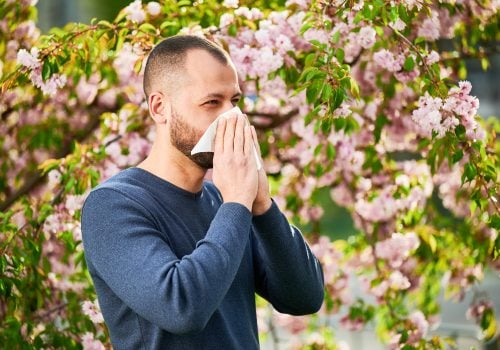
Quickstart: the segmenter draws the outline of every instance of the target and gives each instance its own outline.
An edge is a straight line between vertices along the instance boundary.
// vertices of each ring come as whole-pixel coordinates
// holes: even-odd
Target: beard
[[[214,154],[211,152],[204,152],[191,155],[192,150],[201,137],[195,129],[183,120],[182,115],[181,117],[172,106],[172,116],[170,128],[170,140],[173,146],[177,148],[184,155],[200,167],[204,169],[209,169],[213,168],[213,158]]]

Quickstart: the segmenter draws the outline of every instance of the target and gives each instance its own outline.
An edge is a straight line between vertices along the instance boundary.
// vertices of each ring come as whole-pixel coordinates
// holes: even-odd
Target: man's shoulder
[[[100,201],[107,199],[115,201],[122,199],[133,200],[139,202],[144,198],[149,196],[148,191],[145,187],[141,185],[141,181],[136,177],[133,171],[129,168],[121,171],[107,179],[91,190],[90,194],[87,198],[87,201],[94,196],[99,198]]]

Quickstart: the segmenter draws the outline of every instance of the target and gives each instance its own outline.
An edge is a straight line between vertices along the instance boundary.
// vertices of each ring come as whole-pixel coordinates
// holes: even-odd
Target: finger
[[[244,140],[245,136],[244,134],[245,122],[244,117],[240,116],[238,116],[235,129],[234,142],[234,151],[235,153],[239,153],[240,155],[244,153]]]
[[[253,155],[252,154],[254,145],[253,144],[253,140],[252,136],[251,127],[248,125],[247,124],[244,128],[245,136],[244,148],[244,152],[245,156],[251,155],[252,157],[250,158],[254,159]]]
[[[226,128],[224,134],[224,150],[225,152],[229,150],[233,152],[234,146],[234,141],[235,127],[237,119],[237,118],[233,117],[229,117],[226,122]]]
[[[224,136],[226,125],[226,119],[223,119],[223,118],[218,121],[217,126],[215,138],[214,152],[219,154],[223,152],[224,148]]]
[[[259,158],[261,157],[261,153],[259,141],[258,140],[256,131],[254,126],[252,124],[251,128],[253,141]]]

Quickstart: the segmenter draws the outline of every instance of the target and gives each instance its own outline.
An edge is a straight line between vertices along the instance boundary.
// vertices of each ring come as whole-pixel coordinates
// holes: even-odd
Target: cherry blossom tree
[[[343,0],[240,1],[194,1],[132,2],[112,21],[96,20],[89,24],[69,23],[42,36],[36,25],[36,0],[0,1],[0,117],[0,153],[2,161],[0,169],[0,343],[8,347],[105,349],[110,342],[83,257],[80,223],[81,206],[90,189],[122,169],[135,165],[147,155],[154,133],[142,92],[143,63],[152,47],[163,38],[177,34],[201,35],[220,44],[229,52],[238,69],[244,96],[240,106],[258,129],[266,169],[271,178],[273,197],[293,222],[311,228],[304,232],[325,269],[325,304],[318,315],[296,318],[276,313],[259,299],[258,317],[261,336],[279,342],[275,327],[287,329],[296,348],[343,349],[346,345],[336,343],[331,318],[338,315],[342,327],[354,332],[373,322],[381,339],[392,349],[445,349],[448,340],[430,333],[439,322],[439,294],[461,301],[468,290],[475,294],[467,316],[478,324],[485,340],[497,335],[494,307],[478,285],[487,269],[499,273],[498,144],[495,137],[500,125],[496,119],[484,120],[477,115],[479,104],[467,79],[466,59],[478,59],[486,71],[490,58],[497,50],[500,2],[493,0],[471,0],[431,2],[416,0],[370,1]],[[318,200],[318,192],[325,192],[350,213],[358,232],[347,240],[331,240],[320,231],[319,219],[329,213],[329,204]],[[352,288],[361,284],[363,296],[354,298]]]

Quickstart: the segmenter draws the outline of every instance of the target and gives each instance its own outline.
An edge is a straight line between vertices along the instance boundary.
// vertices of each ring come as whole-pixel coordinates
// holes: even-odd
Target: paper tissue
[[[237,115],[243,114],[237,106],[219,115],[209,126],[198,142],[194,147],[191,152],[192,155],[203,152],[214,152],[215,137],[218,123],[221,118],[227,118],[234,114]],[[254,145],[253,149],[258,169],[260,170],[262,166],[256,148],[259,145]]]

